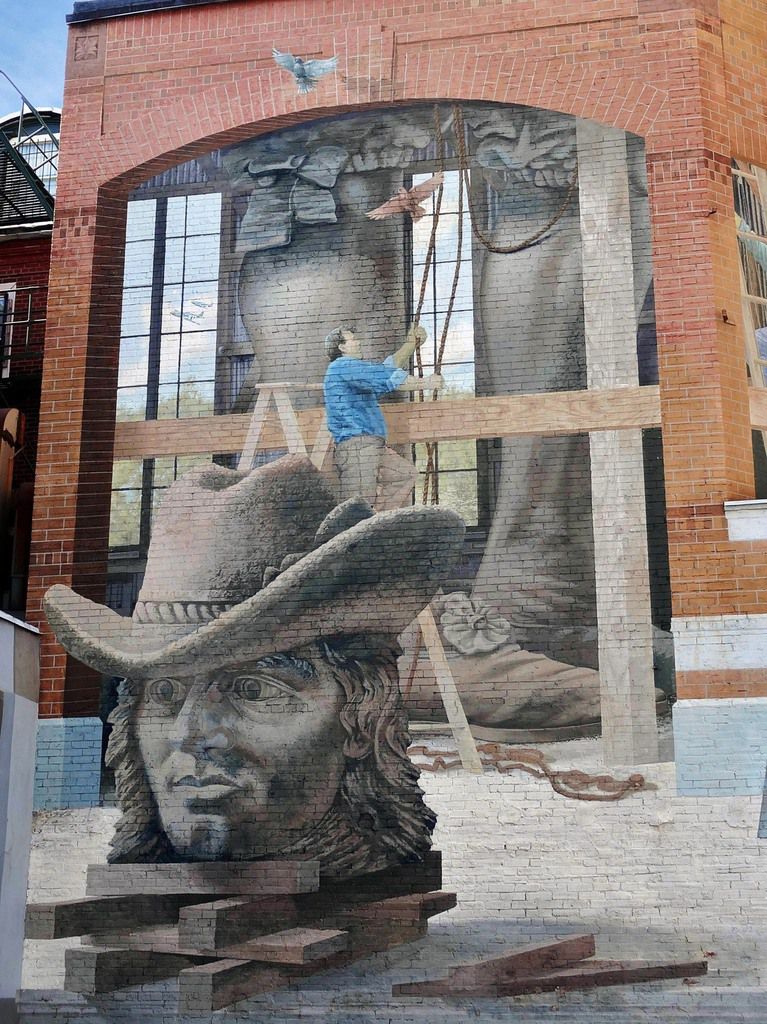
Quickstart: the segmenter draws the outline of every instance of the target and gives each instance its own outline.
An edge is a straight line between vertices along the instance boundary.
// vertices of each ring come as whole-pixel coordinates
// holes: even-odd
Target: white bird
[[[334,56],[328,59],[315,59],[306,61],[289,53],[283,53],[274,48],[272,52],[274,59],[279,66],[291,72],[298,83],[298,93],[304,94],[314,89],[318,79],[324,75],[336,70],[338,58]]]

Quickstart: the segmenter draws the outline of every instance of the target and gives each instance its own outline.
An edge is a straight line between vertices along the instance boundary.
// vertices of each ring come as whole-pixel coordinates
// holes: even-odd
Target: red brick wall
[[[61,581],[98,600],[103,594],[118,323],[123,205],[129,188],[166,167],[234,141],[301,120],[382,103],[441,98],[479,99],[549,108],[608,123],[646,137],[649,170],[674,614],[767,610],[767,588],[761,586],[767,548],[739,554],[727,541],[721,502],[754,495],[742,327],[723,322],[721,309],[739,312],[739,285],[729,164],[734,154],[767,166],[767,132],[764,116],[767,3],[734,1],[637,0],[506,3],[498,0],[445,0],[428,6],[409,0],[385,8],[367,2],[308,5],[301,0],[242,1],[118,18],[72,27],[64,107],[45,375],[30,617],[41,624],[40,601],[47,586]],[[42,715],[89,713],[96,705],[94,678],[70,665],[50,636],[45,634]],[[271,59],[272,45],[307,55],[339,54],[339,73],[322,80],[316,93],[299,97],[291,80]]]
[[[12,283],[19,289],[34,289],[28,293],[20,291],[13,319],[20,319],[27,314],[27,293],[31,298],[30,316],[36,323],[31,324],[28,335],[22,323],[14,328],[12,343],[9,377],[1,382],[3,389],[3,404],[21,409],[25,417],[25,444],[23,454],[14,461],[14,486],[33,481],[37,442],[40,377],[42,372],[46,309],[51,240],[49,235],[18,239],[0,240],[0,283]]]

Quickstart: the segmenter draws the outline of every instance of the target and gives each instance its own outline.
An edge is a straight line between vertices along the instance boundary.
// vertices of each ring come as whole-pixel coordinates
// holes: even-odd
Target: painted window
[[[447,170],[445,174],[444,188],[433,252],[429,262],[427,283],[420,320],[430,335],[421,350],[424,375],[435,372],[458,259],[459,189],[460,176],[458,170]],[[432,471],[427,482],[428,454],[426,444],[413,445],[414,457],[420,474],[415,501],[433,500],[459,512],[469,526],[477,526],[482,518],[478,493],[478,443],[471,439],[432,445]],[[442,353],[441,371],[446,383],[439,398],[452,399],[475,396],[475,362],[472,275],[472,238],[467,199],[464,186],[460,269],[456,284],[455,298]],[[412,306],[417,307],[426,265],[436,203],[436,192],[423,204],[428,214],[412,224]],[[430,177],[431,172],[412,176],[412,184],[416,186]],[[431,392],[423,397],[430,402]],[[417,393],[412,400],[421,401]]]
[[[171,419],[213,415],[214,400],[221,207],[219,192],[132,201],[128,205],[116,418],[121,421]],[[164,491],[176,477],[198,462],[211,461],[208,455],[119,461],[114,466],[110,528],[110,549],[145,553],[151,529],[151,515]]]
[[[14,300],[15,296],[15,286],[11,283],[0,284],[0,376],[4,378],[8,377],[10,372],[10,359],[13,325]]]
[[[749,374],[754,385],[767,388],[767,170],[736,160],[733,170],[736,224],[740,258],[741,286]]]
[[[213,414],[215,368],[221,204],[221,194],[211,193],[131,202],[128,209],[117,405],[117,420],[182,418]]]

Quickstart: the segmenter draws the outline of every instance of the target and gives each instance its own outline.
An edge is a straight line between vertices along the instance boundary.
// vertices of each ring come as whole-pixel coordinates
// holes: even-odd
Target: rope
[[[473,234],[487,250],[497,254],[513,254],[530,247],[551,230],[564,215],[577,191],[577,167],[569,185],[563,202],[547,223],[524,241],[507,246],[497,245],[487,237],[479,226],[470,185],[469,161],[466,146],[466,130],[461,108],[456,104],[453,108],[453,129],[459,157],[459,171],[457,249],[451,290],[435,360],[434,372],[440,374],[461,271],[462,259],[464,205],[464,189]],[[417,303],[412,322],[418,324],[421,314],[435,250],[444,189],[444,185],[439,185],[436,197],[431,229]],[[439,500],[439,479],[437,471],[438,446],[436,442],[426,442],[426,463],[422,494],[422,504],[437,504]],[[443,174],[445,170],[445,142],[439,115],[439,109],[435,104],[434,111],[435,138],[437,143],[439,167]],[[416,349],[416,363],[418,376],[422,379],[425,375],[420,347]],[[417,401],[425,402],[425,395],[421,390]],[[437,400],[438,394],[434,390],[431,401]]]
[[[418,301],[413,318],[413,324],[419,323],[436,244],[436,239],[445,185],[441,184],[437,191],[430,235],[421,282]],[[439,499],[436,466],[437,442],[426,442],[427,461],[422,492],[422,504],[437,504]],[[459,240],[456,267],[454,276],[452,292],[435,360],[434,373],[440,372],[460,269],[461,245]],[[445,165],[445,143],[439,116],[439,108],[435,105],[433,113],[434,117],[435,137],[437,142],[439,167],[444,177]],[[419,345],[416,349],[416,361],[418,377],[423,379],[424,373],[422,354]],[[459,233],[462,229],[462,188],[460,197],[461,209],[459,217]],[[419,391],[418,396],[419,403],[425,401],[424,391]],[[432,400],[438,399],[436,390],[432,395]]]
[[[544,753],[533,748],[516,748],[497,743],[485,743],[477,746],[484,767],[494,768],[502,775],[518,770],[537,778],[546,778],[555,792],[570,799],[607,802],[619,800],[628,793],[655,788],[640,774],[633,774],[623,781],[608,775],[592,775],[575,769],[565,770],[555,770],[548,765]],[[418,756],[430,759],[430,763],[417,765],[421,770],[431,772],[448,771],[462,766],[456,752],[433,749],[423,745],[413,745],[408,750],[409,757]]]
[[[462,109],[458,106],[453,106],[453,125],[459,156],[459,173],[466,188],[472,231],[480,243],[488,250],[497,254],[510,254],[519,252],[531,246],[551,230],[566,212],[577,190],[578,177],[576,168],[562,204],[545,226],[522,242],[507,246],[495,245],[479,228],[471,196],[468,161],[466,149],[465,132]]]

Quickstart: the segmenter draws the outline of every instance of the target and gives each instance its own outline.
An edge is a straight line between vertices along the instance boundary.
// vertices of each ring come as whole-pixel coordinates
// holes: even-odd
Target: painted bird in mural
[[[316,59],[304,61],[301,57],[297,57],[289,53],[283,53],[274,48],[272,52],[274,59],[278,65],[292,73],[298,85],[298,93],[304,94],[314,89],[319,78],[336,70],[338,59],[335,55],[328,59]]]
[[[409,189],[401,187],[396,194],[385,203],[366,214],[368,218],[377,220],[400,214],[409,214],[414,221],[420,220],[427,213],[420,204],[428,198],[443,182],[443,174],[439,172],[425,181]]]

